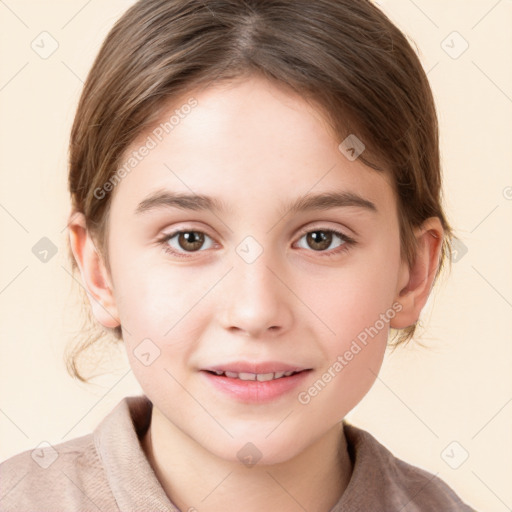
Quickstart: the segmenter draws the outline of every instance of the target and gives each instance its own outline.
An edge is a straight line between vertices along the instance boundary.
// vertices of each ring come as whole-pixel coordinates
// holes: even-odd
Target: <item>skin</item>
[[[218,511],[243,510],[328,511],[341,497],[352,472],[341,420],[367,393],[375,381],[384,356],[389,327],[402,328],[415,323],[429,295],[438,262],[443,232],[438,218],[428,219],[416,232],[419,252],[411,269],[401,258],[396,200],[390,176],[367,167],[358,159],[350,162],[338,149],[339,144],[317,109],[290,91],[255,76],[227,84],[212,86],[194,95],[199,104],[115,188],[112,199],[108,248],[112,272],[108,273],[80,214],[74,215],[70,223],[70,240],[97,320],[106,327],[123,326],[123,337],[131,367],[145,394],[154,404],[151,427],[141,443],[167,495],[182,510]],[[198,370],[206,366],[234,360],[282,361],[312,369],[301,387],[266,404],[244,404],[215,390]],[[307,405],[299,402],[297,395],[318,380],[349,347],[358,334],[374,324],[395,303],[402,309]],[[136,214],[138,204],[156,190],[203,194],[223,200],[228,210],[221,213],[163,208]],[[376,210],[353,206],[289,213],[282,206],[303,195],[335,191],[350,192],[374,203]],[[178,237],[163,243],[158,240],[178,229],[207,234],[199,251],[178,243]],[[352,245],[333,235],[331,243],[320,249],[303,233],[337,229],[355,240]],[[247,236],[252,236],[264,251],[253,263],[247,263],[235,250]],[[143,365],[133,352],[148,337],[161,351],[150,366]],[[240,462],[236,453],[249,441],[258,448],[262,458],[250,469]],[[127,155],[147,139],[147,131],[128,149]],[[186,256],[181,258],[164,252],[165,244]]]

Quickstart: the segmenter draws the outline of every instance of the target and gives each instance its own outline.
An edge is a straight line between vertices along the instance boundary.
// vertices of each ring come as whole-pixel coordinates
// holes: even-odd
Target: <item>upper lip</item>
[[[311,369],[300,365],[291,365],[287,363],[274,361],[262,362],[249,362],[240,361],[236,362],[232,362],[220,364],[203,368],[204,371],[219,372],[249,373],[258,374],[263,374],[292,371],[297,372]]]

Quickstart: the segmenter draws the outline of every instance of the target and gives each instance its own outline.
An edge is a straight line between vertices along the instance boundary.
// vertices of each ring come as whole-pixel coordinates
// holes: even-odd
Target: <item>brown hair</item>
[[[106,38],[87,78],[72,128],[70,146],[69,188],[72,200],[72,215],[78,211],[85,215],[87,228],[110,272],[107,248],[110,194],[99,200],[95,192],[113,176],[130,144],[158,119],[171,102],[200,87],[257,73],[298,93],[321,108],[339,142],[354,133],[366,146],[362,161],[376,170],[390,172],[397,192],[402,252],[411,264],[415,254],[413,230],[429,217],[438,216],[445,231],[439,270],[449,253],[451,231],[441,206],[441,177],[437,119],[433,97],[426,75],[416,54],[401,31],[369,0],[188,0],[139,0],[119,19]],[[69,372],[84,381],[77,365],[78,357],[107,332],[95,325],[67,356]],[[396,344],[411,339],[415,325],[397,332]],[[68,250],[74,273],[78,269],[68,242]],[[121,339],[121,327],[111,330],[117,340]],[[89,312],[87,322],[95,322]]]

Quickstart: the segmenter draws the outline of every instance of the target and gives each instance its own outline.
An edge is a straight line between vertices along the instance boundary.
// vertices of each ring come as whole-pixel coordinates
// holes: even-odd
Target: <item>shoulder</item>
[[[446,512],[475,512],[472,508],[465,504],[447,484],[435,475],[405,462],[396,457],[384,446],[375,439],[371,434],[344,421],[344,430],[348,446],[354,461],[353,474],[347,492],[352,487],[353,498],[368,506],[380,504],[381,508],[402,510],[404,512],[419,512],[435,510],[442,510]]]
[[[111,512],[122,510],[171,510],[169,502],[140,446],[140,437],[149,427],[152,403],[143,395],[123,398],[117,405],[99,424],[91,434],[53,445],[46,444],[13,456],[0,464],[0,512],[31,512],[79,511],[83,512],[103,510]]]
[[[107,510],[118,510],[106,479],[104,469],[95,446],[93,435],[90,434],[52,446],[47,443],[43,446],[17,454],[0,464],[0,511],[25,511],[78,510],[85,511],[102,509]]]

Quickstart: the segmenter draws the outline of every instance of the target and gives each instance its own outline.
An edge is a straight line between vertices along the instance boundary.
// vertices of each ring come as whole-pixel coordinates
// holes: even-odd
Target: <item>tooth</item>
[[[274,376],[275,380],[276,379],[283,377],[284,374],[285,376],[285,372],[276,372]]]
[[[243,372],[238,374],[238,378],[241,380],[247,381],[252,380],[250,381],[256,380],[256,374],[252,373],[243,373]]]
[[[221,375],[225,372],[221,371],[215,371],[213,372],[217,375]]]
[[[226,376],[226,377],[231,378],[238,378],[238,374],[235,372],[231,372],[227,371],[225,372],[224,372]]]
[[[275,375],[275,377],[273,373],[269,373],[265,374],[257,374],[257,380],[260,381],[269,381],[274,379],[272,378],[276,378],[278,374]]]
[[[252,373],[246,373],[242,372],[238,374],[238,378],[241,380],[247,381],[250,380],[256,380],[256,374]]]
[[[283,375],[287,377],[288,376],[292,375],[294,372],[292,371],[287,371],[289,372],[284,372]]]

